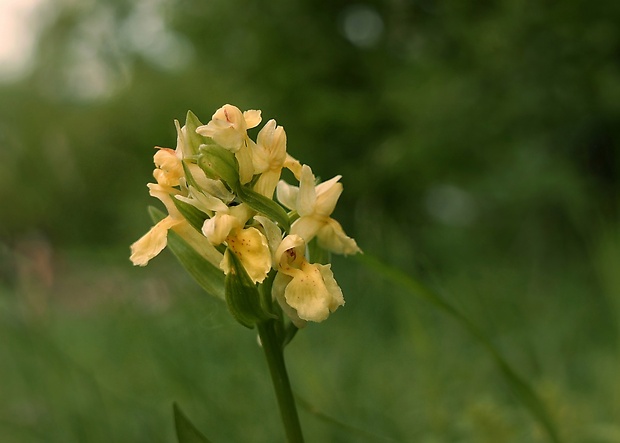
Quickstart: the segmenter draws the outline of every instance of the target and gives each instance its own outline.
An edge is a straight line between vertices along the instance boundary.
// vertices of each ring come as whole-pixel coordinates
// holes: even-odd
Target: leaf
[[[388,436],[380,435],[362,428],[348,424],[323,412],[297,393],[295,393],[295,399],[297,404],[308,413],[320,420],[330,425],[337,427],[350,434],[356,436],[355,441],[362,441],[376,442],[380,441],[393,442],[397,442],[401,441]]]
[[[225,299],[225,278],[222,270],[218,268],[208,261],[193,248],[180,236],[172,230],[168,232],[168,247],[178,259],[181,264],[201,287],[208,293],[221,299]],[[165,214],[157,208],[150,206],[149,211],[152,218],[155,223],[165,217]]]
[[[176,402],[173,404],[173,408],[175,427],[178,443],[211,443],[211,441],[203,435],[187,417],[182,411]]]
[[[225,296],[230,312],[237,321],[243,325],[251,329],[257,323],[274,317],[267,313],[261,304],[261,298],[258,289],[251,279],[240,261],[235,254],[228,250],[226,256],[230,263],[231,268],[225,280]]]
[[[235,190],[240,200],[256,211],[263,214],[280,225],[286,232],[290,231],[290,224],[288,216],[285,210],[276,202],[242,185],[238,185]]]
[[[366,253],[355,257],[361,262],[381,275],[387,280],[403,287],[413,294],[423,298],[458,321],[490,354],[505,380],[522,403],[529,411],[532,416],[547,433],[549,440],[555,443],[561,443],[557,429],[544,404],[532,387],[520,377],[516,373],[502,356],[487,336],[473,323],[467,317],[438,295],[418,281],[396,268],[391,267]]]

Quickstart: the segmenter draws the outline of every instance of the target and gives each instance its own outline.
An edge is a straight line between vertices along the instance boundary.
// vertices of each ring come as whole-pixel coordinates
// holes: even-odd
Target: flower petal
[[[269,154],[266,150],[262,148],[262,145],[258,142],[252,156],[254,170],[254,174],[258,174],[263,173],[269,170],[270,166],[269,161]]]
[[[262,282],[270,271],[272,262],[271,255],[266,237],[256,228],[251,227],[246,229],[238,229],[226,238],[228,247],[239,259],[253,282]],[[227,273],[231,267],[225,256],[221,266],[223,270]]]
[[[134,243],[131,246],[131,254],[130,259],[134,265],[141,266],[146,266],[149,261],[160,253],[165,247],[167,243],[167,234],[169,229],[179,223],[180,221],[167,216],[150,229],[147,233]]]
[[[252,150],[248,144],[249,143],[254,143],[249,139],[244,141],[239,149],[235,152],[235,156],[238,162],[239,166],[239,177],[241,184],[245,184],[251,181],[254,173],[254,167],[252,157]]]
[[[240,109],[233,105],[227,104],[217,110],[212,117],[212,121],[226,123],[233,126],[237,129],[244,132],[247,128],[245,119],[243,114]]]
[[[202,232],[214,246],[223,243],[232,230],[241,226],[237,217],[223,213],[218,213],[212,218],[205,220],[202,228]]]
[[[277,185],[280,178],[280,170],[269,170],[262,173],[254,186],[254,190],[267,198],[272,199],[275,190]]]
[[[259,125],[262,119],[261,116],[261,110],[248,110],[243,113],[243,115],[245,122],[246,128],[249,129],[253,128]]]
[[[292,322],[297,328],[301,328],[305,327],[307,322],[299,317],[295,309],[288,305],[285,298],[285,292],[286,288],[292,279],[292,277],[282,273],[277,273],[272,284],[272,297],[278,302],[286,316],[289,317]]]
[[[257,145],[261,147],[268,155],[272,167],[276,165],[281,168],[286,158],[286,134],[283,127],[277,125],[275,120],[271,118],[265,125],[258,134],[257,139]]]
[[[335,183],[339,182],[339,180],[343,177],[340,175],[338,175],[327,181],[318,184],[316,187],[317,196],[322,194],[328,190],[329,188],[333,187]]]
[[[331,264],[323,265],[319,265],[315,265],[318,267],[326,287],[330,295],[330,301],[329,308],[330,312],[334,312],[339,306],[343,306],[345,302],[341,289],[335,279],[331,270]]]
[[[298,196],[297,197],[296,208],[300,216],[309,215],[313,213],[315,209],[316,200],[315,181],[315,177],[311,169],[308,165],[303,165],[302,170]]]
[[[304,239],[306,243],[310,242],[324,225],[326,222],[326,217],[305,216],[298,219],[292,224],[290,233],[297,235]]]
[[[291,210],[296,210],[296,204],[299,191],[298,187],[291,185],[282,180],[277,183],[277,198],[279,202],[287,208]]]
[[[201,135],[212,138],[218,133],[233,127],[232,123],[226,120],[225,116],[222,113],[221,118],[217,117],[219,111],[214,114],[211,121],[210,121],[205,125],[200,126],[196,128],[196,132]]]
[[[341,225],[337,221],[332,218],[329,218],[327,223],[325,224],[318,230],[317,235],[319,246],[338,254],[349,255],[362,252],[354,239],[346,235]]]
[[[290,170],[294,175],[297,180],[300,180],[301,178],[302,165],[301,164],[298,160],[291,156],[292,155],[287,154],[286,157],[285,161],[283,166]]]
[[[265,125],[258,134],[254,154],[254,165],[256,173],[261,173],[271,169],[281,169],[286,158],[286,135],[283,128],[276,126],[276,121],[271,118]]]
[[[246,122],[242,113],[237,107],[227,104],[216,111],[213,115],[211,121],[205,125],[198,127],[195,131],[200,134],[211,138],[219,145],[236,153],[241,147],[244,141],[247,136],[246,131]]]
[[[242,148],[245,137],[245,133],[242,133],[232,127],[230,127],[213,134],[212,138],[215,142],[222,147],[236,153]]]
[[[185,175],[181,163],[181,161],[177,156],[174,150],[167,148],[159,148],[154,157],[154,161],[156,168],[153,173],[154,178],[157,180],[158,184],[166,186],[179,186],[179,179]]]
[[[149,189],[149,194],[154,197],[158,198],[165,206],[169,215],[175,219],[183,219],[183,216],[179,212],[172,200],[172,195],[179,195],[179,190],[169,186],[159,185],[161,184],[148,183],[147,186]]]
[[[342,177],[340,176],[336,176],[328,181],[320,184],[316,187],[316,192],[317,194],[315,210],[316,214],[327,216],[331,215],[343,190],[343,185],[337,181]]]
[[[345,303],[344,301],[341,290],[335,281],[329,265],[324,265],[312,264],[305,262],[300,270],[296,270],[295,275],[285,289],[285,299],[287,304],[296,310],[297,314],[301,319],[311,321],[320,322],[324,320],[339,306]]]

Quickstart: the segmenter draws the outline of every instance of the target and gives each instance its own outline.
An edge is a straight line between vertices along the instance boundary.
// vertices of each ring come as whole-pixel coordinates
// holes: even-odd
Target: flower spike
[[[150,193],[164,204],[168,214],[157,218],[151,230],[132,245],[130,259],[135,265],[144,266],[167,246],[171,247],[182,263],[203,287],[221,297],[224,285],[225,297],[234,316],[245,326],[284,315],[297,327],[303,327],[308,321],[321,322],[345,303],[343,294],[327,261],[327,251],[346,255],[361,252],[354,239],[346,235],[342,227],[332,216],[343,189],[339,176],[318,184],[310,166],[303,165],[287,152],[287,139],[284,128],[271,119],[260,130],[254,142],[246,131],[261,123],[261,110],[243,111],[228,103],[217,110],[207,124],[202,124],[192,112],[188,112],[184,127],[175,121],[177,133],[176,149],[158,148],[153,158],[155,165],[153,176],[156,182],[148,185]],[[299,184],[292,185],[281,180],[281,172],[285,167],[292,172]],[[176,241],[168,242],[169,231],[174,231]],[[197,272],[207,272],[207,279]]]

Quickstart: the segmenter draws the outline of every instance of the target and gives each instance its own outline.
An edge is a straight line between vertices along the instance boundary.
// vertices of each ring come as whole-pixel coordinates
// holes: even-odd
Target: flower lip
[[[261,283],[265,279],[272,265],[271,254],[269,250],[268,242],[264,235],[257,229],[253,227],[243,229],[239,228],[234,229],[226,238],[226,242],[230,253],[234,253],[238,258],[254,283]],[[231,265],[226,254],[220,266],[225,273],[231,272]]]
[[[276,253],[278,272],[273,288],[273,295],[295,323],[303,324],[302,320],[320,322],[324,320],[340,306],[344,304],[344,299],[340,288],[334,278],[329,265],[312,264],[307,261],[304,254],[305,250],[305,242],[300,236],[292,234],[283,239]]]

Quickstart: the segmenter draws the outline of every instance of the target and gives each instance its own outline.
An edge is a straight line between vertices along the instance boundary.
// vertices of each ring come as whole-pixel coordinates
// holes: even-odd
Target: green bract
[[[290,229],[290,220],[285,210],[279,204],[244,186],[238,186],[236,189],[239,199],[257,212],[266,216],[273,221],[278,223],[287,233]]]
[[[253,328],[258,322],[278,317],[265,311],[261,304],[261,300],[259,292],[255,284],[245,270],[235,253],[228,251],[226,253],[231,264],[231,269],[226,277],[225,284],[225,295],[227,304],[230,311],[237,321],[248,328]]]
[[[206,138],[196,133],[196,128],[202,126],[202,124],[196,116],[189,110],[186,117],[185,131],[185,135],[186,138],[185,142],[188,148],[190,153],[194,155],[198,154],[199,147],[206,142]]]
[[[217,145],[207,145],[205,144],[200,146],[198,160],[198,164],[208,177],[215,179],[221,179],[233,188],[239,181],[239,168],[234,155],[229,151]]]

